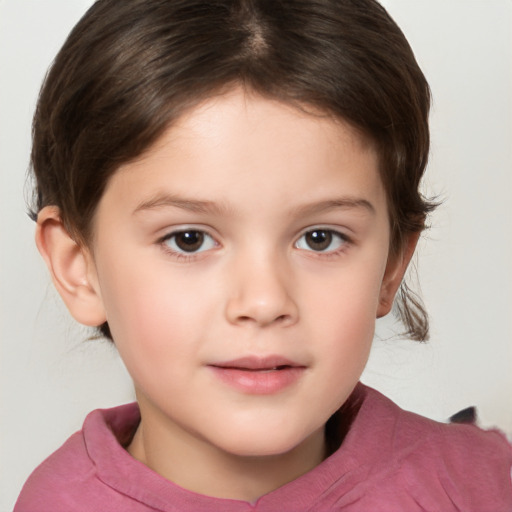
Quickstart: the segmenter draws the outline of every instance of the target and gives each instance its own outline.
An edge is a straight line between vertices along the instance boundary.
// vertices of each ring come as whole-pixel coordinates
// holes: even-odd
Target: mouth
[[[234,369],[257,372],[260,371],[273,371],[291,368],[300,368],[305,366],[280,356],[271,355],[273,356],[258,357],[256,356],[248,356],[228,361],[215,363],[211,364],[210,366],[227,369]]]
[[[216,376],[225,384],[247,394],[273,394],[282,391],[297,382],[303,375],[306,369],[306,366],[283,357],[279,356],[271,356],[263,357],[249,356],[228,361],[212,363],[208,365]]]

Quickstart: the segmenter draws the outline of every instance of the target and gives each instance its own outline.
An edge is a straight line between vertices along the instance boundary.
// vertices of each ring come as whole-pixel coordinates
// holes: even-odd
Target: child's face
[[[321,439],[324,422],[348,397],[363,371],[373,338],[375,317],[386,313],[401,276],[401,267],[388,264],[389,228],[385,192],[379,177],[377,155],[349,126],[326,117],[308,115],[286,105],[237,91],[208,101],[182,118],[141,160],[124,166],[113,176],[101,200],[95,218],[91,279],[118,349],[134,381],[144,423],[164,432],[227,452],[242,455],[281,454],[314,438]]]

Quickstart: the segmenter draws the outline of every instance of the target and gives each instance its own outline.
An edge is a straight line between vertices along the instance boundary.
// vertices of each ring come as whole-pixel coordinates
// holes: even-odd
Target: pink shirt
[[[14,510],[18,512],[172,512],[183,511],[206,512],[281,512],[322,511],[369,512],[425,511],[512,512],[512,448],[501,433],[494,431],[485,432],[471,425],[442,424],[402,410],[378,392],[359,384],[358,391],[363,393],[364,401],[340,448],[317,467],[296,480],[262,497],[252,504],[243,501],[213,498],[188,491],[163,478],[130,456],[122,446],[133,432],[139,420],[139,412],[136,404],[92,412],[85,420],[83,430],[73,435],[62,447],[39,466],[25,484]]]

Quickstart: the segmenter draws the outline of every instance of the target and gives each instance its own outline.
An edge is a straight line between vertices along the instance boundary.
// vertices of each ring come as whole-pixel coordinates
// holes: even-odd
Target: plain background
[[[431,315],[431,342],[422,345],[406,340],[389,339],[389,321],[383,321],[363,381],[382,391],[404,407],[441,421],[466,406],[477,405],[482,425],[495,425],[512,435],[512,2],[508,0],[385,0],[385,4],[407,36],[430,83],[434,96],[431,161],[425,186],[427,194],[439,194],[445,202],[431,218],[432,227],[421,244],[417,258],[422,293]],[[70,29],[91,2],[87,0],[0,0],[0,219],[1,451],[0,511],[10,511],[24,481],[35,466],[80,427],[86,413],[95,408],[109,406],[133,400],[130,381],[113,347],[107,343],[85,341],[89,333],[74,324],[58,299],[33,243],[34,226],[27,216],[24,199],[28,194],[25,183],[30,147],[30,123],[38,91],[45,71]]]

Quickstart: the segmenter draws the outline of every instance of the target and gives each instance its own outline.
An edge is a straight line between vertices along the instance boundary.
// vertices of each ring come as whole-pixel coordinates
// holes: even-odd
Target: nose
[[[230,323],[239,325],[243,324],[264,327],[272,325],[290,326],[297,322],[299,311],[293,296],[293,280],[286,269],[286,265],[280,263],[274,258],[268,256],[264,257],[243,258],[236,264],[231,267],[229,274],[229,294],[226,306],[226,318]]]

